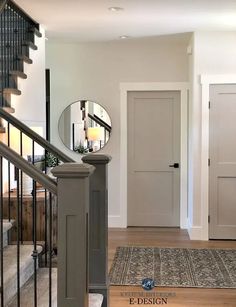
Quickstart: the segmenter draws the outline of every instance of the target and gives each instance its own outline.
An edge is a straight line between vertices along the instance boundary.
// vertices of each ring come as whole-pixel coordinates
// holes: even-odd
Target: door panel
[[[179,169],[170,168],[169,165],[179,161],[180,157],[180,92],[157,92],[130,92],[128,95],[128,226],[179,226]]]
[[[212,85],[210,88],[210,98],[211,102],[210,115],[210,152],[209,189],[210,219],[210,238],[215,239],[236,239],[236,156],[236,85]]]

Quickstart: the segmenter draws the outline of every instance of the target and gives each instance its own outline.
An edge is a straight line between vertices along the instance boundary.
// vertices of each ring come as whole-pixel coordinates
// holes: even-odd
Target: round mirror
[[[110,137],[111,131],[111,121],[109,116],[105,109],[100,105],[94,102],[85,100],[81,100],[73,103],[66,108],[63,112],[59,120],[59,134],[62,141],[66,147],[78,153],[83,154],[94,152],[96,152],[105,146],[108,141]]]

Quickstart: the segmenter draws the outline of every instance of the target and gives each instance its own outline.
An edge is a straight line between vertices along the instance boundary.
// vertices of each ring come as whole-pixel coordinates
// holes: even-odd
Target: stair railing
[[[3,159],[8,160],[15,168],[17,186],[16,189],[14,222],[15,224],[15,238],[13,233],[11,239],[11,243],[16,245],[16,290],[15,306],[21,306],[21,289],[22,281],[27,282],[21,271],[21,253],[25,242],[32,244],[33,286],[33,293],[27,293],[28,303],[32,306],[40,306],[40,294],[37,286],[38,278],[38,267],[43,267],[48,270],[48,279],[44,281],[48,283],[48,306],[55,306],[55,301],[53,301],[53,294],[58,286],[57,307],[73,307],[77,306],[88,307],[88,221],[89,199],[89,181],[88,177],[93,173],[94,167],[88,164],[70,163],[62,164],[53,169],[53,174],[58,177],[58,182],[50,178],[35,166],[27,161],[4,143],[0,142],[0,224],[1,246],[0,252],[1,284],[1,306],[6,306],[12,298],[9,295],[9,289],[6,288],[4,270],[5,261],[3,243],[3,222],[5,217],[3,181],[4,167]],[[24,223],[24,212],[25,208],[21,204],[22,192],[20,188],[21,183],[20,178],[20,173],[25,173],[33,180],[32,203],[32,237],[30,241],[22,239],[22,227]],[[47,236],[47,248],[45,242],[38,238],[38,233],[39,221],[38,217],[39,203],[37,202],[38,192],[36,186],[36,182],[42,185],[46,190],[48,201],[47,207],[44,212],[47,217],[47,231],[44,226],[45,235]],[[55,198],[57,198],[58,204],[58,240],[59,253],[57,258],[54,253],[53,248],[53,231],[55,226],[53,213],[55,205]],[[57,261],[57,271],[58,277],[56,280],[53,271],[53,266]]]
[[[73,209],[82,218],[87,218],[88,225],[87,229],[90,239],[88,244],[89,252],[89,267],[88,288],[90,292],[100,293],[104,295],[103,307],[108,306],[108,274],[107,270],[108,258],[107,252],[108,232],[107,174],[107,165],[111,158],[107,156],[90,154],[83,158],[86,167],[76,164],[73,159],[66,155],[11,114],[0,108],[0,117],[3,121],[6,133],[0,135],[5,138],[5,144],[0,143],[0,156],[5,158],[2,162],[6,182],[4,191],[2,183],[2,202],[3,206],[2,217],[10,221],[16,220],[17,229],[12,235],[13,240],[22,244],[30,240],[36,246],[42,243],[44,247],[42,257],[35,256],[35,264],[40,257],[40,265],[49,269],[50,278],[49,299],[52,295],[53,264],[56,258],[63,268],[59,279],[59,288],[61,280],[67,280],[73,288],[75,275],[72,279],[65,275],[65,258],[68,254],[65,250],[65,238],[72,238],[77,239],[82,230],[78,228],[72,218],[71,225],[75,227],[76,237],[66,235],[66,220],[71,220],[67,215],[69,211],[74,217]],[[55,179],[50,178],[45,174],[48,154],[53,156],[56,168],[52,171],[61,183],[61,190],[55,190]],[[67,297],[65,283],[57,294],[63,296],[57,301],[63,301],[62,307],[73,307],[71,296]],[[27,208],[26,198],[32,206],[32,212],[28,211],[31,216],[32,222],[31,229],[33,237],[27,237],[29,231],[24,213]],[[25,175],[29,176],[32,183],[30,192],[24,192]],[[24,141],[26,136],[30,141],[30,151],[25,157],[24,148]],[[89,202],[86,208],[82,206],[85,211],[81,212],[81,202],[86,195]],[[40,162],[35,151],[40,144],[43,154]],[[81,184],[90,192],[88,197],[82,188],[79,193],[84,195],[79,197],[77,192]],[[92,170],[87,168],[89,164],[97,167],[89,180],[85,179],[91,174]],[[82,277],[80,272],[72,269],[69,274],[78,274]],[[33,297],[37,298],[37,282],[35,278],[35,293]],[[62,257],[57,259],[57,247],[61,252]],[[18,153],[15,152],[14,143],[18,143]],[[17,131],[18,140],[16,140],[16,133],[11,133],[13,129]],[[58,206],[56,205],[55,196],[58,195]],[[41,231],[37,230],[39,226],[41,220]],[[33,274],[37,275],[37,265]],[[80,264],[76,263],[76,267],[81,268]],[[75,187],[73,181],[78,180]],[[35,247],[33,255],[37,255]],[[83,225],[81,220],[78,225]],[[73,301],[77,302],[78,296]],[[63,240],[57,239],[63,236]],[[84,261],[83,267],[87,267]],[[36,300],[32,306],[36,306]],[[38,187],[39,183],[43,187]],[[71,243],[73,249],[75,245]],[[19,217],[17,214],[19,208]],[[19,229],[19,237],[17,235]]]

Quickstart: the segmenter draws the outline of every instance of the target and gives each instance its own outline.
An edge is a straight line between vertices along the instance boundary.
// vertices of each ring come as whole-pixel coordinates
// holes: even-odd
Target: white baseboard
[[[190,228],[188,228],[188,232],[190,237],[190,240],[202,240],[202,227],[198,226],[193,226]]]
[[[182,223],[181,221],[180,228],[183,229],[188,229],[188,219],[185,219]]]
[[[203,227],[201,226],[192,226],[188,221],[188,233],[191,241],[192,240],[202,240],[206,241],[208,240],[204,234]]]
[[[126,228],[126,225],[125,227],[122,221],[121,216],[117,215],[109,215],[108,218],[108,227],[111,228]]]

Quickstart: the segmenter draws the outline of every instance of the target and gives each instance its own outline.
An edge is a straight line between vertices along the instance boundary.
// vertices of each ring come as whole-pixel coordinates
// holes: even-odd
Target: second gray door
[[[210,99],[211,103],[210,112],[210,146],[209,191],[210,213],[210,239],[236,239],[236,85],[212,85],[210,88]]]
[[[153,91],[151,92],[129,92],[128,97],[128,226],[179,226],[180,222],[180,170],[177,165],[180,161],[180,93],[175,91]]]

